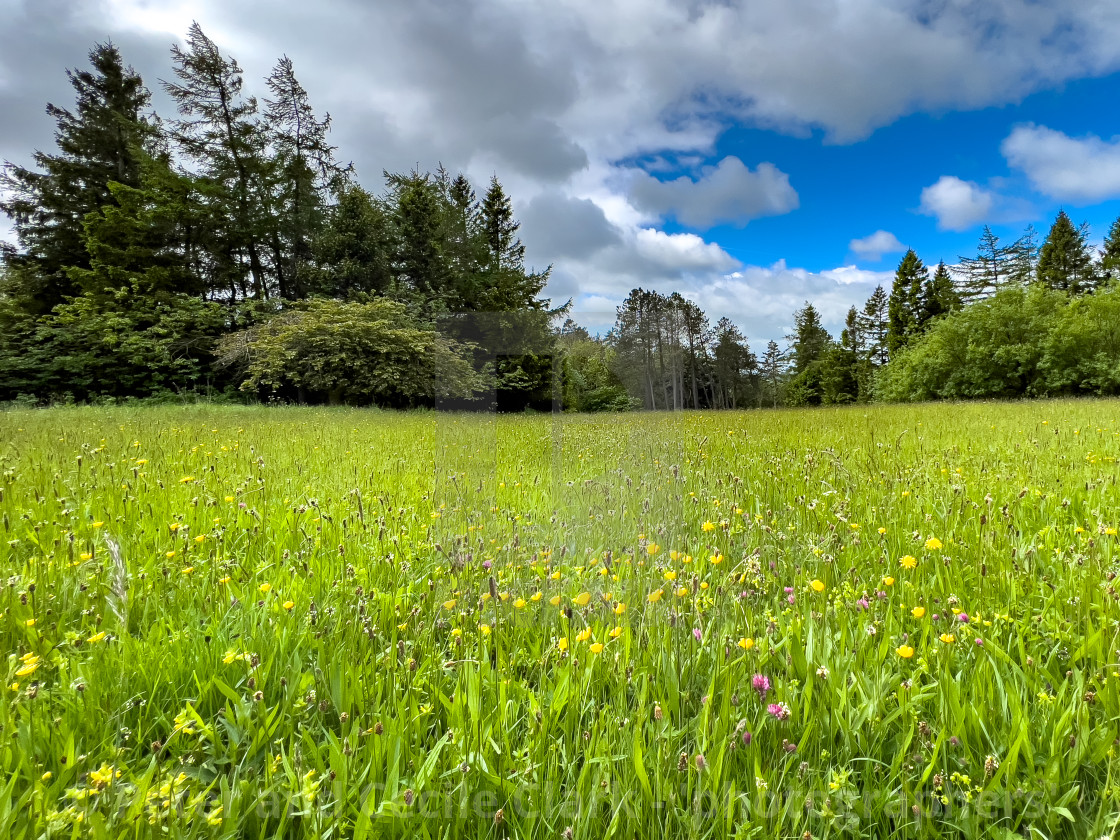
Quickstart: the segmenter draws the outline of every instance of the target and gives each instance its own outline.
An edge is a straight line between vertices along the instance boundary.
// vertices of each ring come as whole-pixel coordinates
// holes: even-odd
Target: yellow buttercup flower
[[[530,601],[537,602],[541,600],[543,596],[541,592],[537,591],[530,597]]]
[[[590,650],[593,654],[597,654],[601,653],[605,646],[601,643],[595,643],[590,646]]]
[[[947,644],[952,644],[955,640],[955,635],[947,633],[943,633],[939,638],[941,642]]]
[[[619,602],[615,607],[613,612],[617,615],[621,615],[625,612],[627,607],[625,603]]]
[[[664,579],[668,581],[672,581],[676,580],[677,576],[677,572],[669,570],[664,573]]]
[[[710,532],[715,530],[716,526],[713,522],[709,521],[705,521],[702,526],[702,530],[705,532]]]
[[[810,582],[810,586],[814,591],[819,593],[824,591],[825,587],[826,588],[824,583],[818,579],[815,579]]]
[[[522,609],[529,603],[523,598],[518,598],[514,603],[514,607],[517,609]]]
[[[882,581],[885,586],[892,586],[895,580],[892,576],[884,576]]]
[[[576,605],[582,607],[586,606],[589,602],[591,598],[590,593],[584,592],[574,598],[573,601]]]
[[[266,594],[271,591],[272,588],[270,583],[266,582],[259,585],[258,589],[262,594]]]
[[[451,599],[446,601],[442,603],[442,608],[449,611],[453,609],[456,605],[457,601],[455,599]]]
[[[915,652],[913,647],[904,644],[896,649],[897,654],[904,659],[912,658]]]
[[[753,638],[747,637],[743,637],[737,642],[738,646],[744,650],[749,650],[753,648],[755,644]]]
[[[925,543],[925,549],[932,551],[940,550],[944,547],[942,543],[937,537],[930,537]]]
[[[649,603],[654,603],[660,600],[663,594],[662,590],[658,589],[659,590],[655,590],[649,594],[647,599]]]
[[[559,650],[564,651],[568,649],[568,641],[567,637],[562,637],[558,640],[557,645]]]
[[[616,626],[610,633],[610,637],[616,639],[620,636],[622,632],[622,628],[620,626]]]
[[[906,555],[899,559],[900,565],[905,569],[909,570],[914,569],[917,563],[917,559],[911,555]]]
[[[923,617],[926,613],[926,609],[921,606],[915,606],[911,611],[912,616],[919,619]]]
[[[290,611],[294,608],[295,604],[294,601],[289,600],[283,603],[283,607],[285,610]]]
[[[646,547],[646,551],[648,555],[652,556],[657,554],[660,550],[660,546],[654,543],[649,543]]]
[[[591,638],[592,632],[590,628],[586,628],[577,634],[576,641],[580,643],[584,642]]]
[[[101,641],[105,639],[107,635],[105,631],[101,631],[90,637],[87,640],[88,643],[96,643]]]
[[[549,601],[552,606],[559,606],[562,600],[560,595],[554,595]]]

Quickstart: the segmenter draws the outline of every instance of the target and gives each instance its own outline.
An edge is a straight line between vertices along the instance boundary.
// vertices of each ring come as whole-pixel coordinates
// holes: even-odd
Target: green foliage
[[[258,325],[223,337],[220,348],[221,364],[245,370],[242,390],[269,389],[283,393],[294,391],[305,399],[361,405],[370,404],[398,407],[431,405],[436,398],[469,396],[484,387],[484,380],[473,368],[467,355],[469,349],[414,321],[403,304],[383,298],[363,302],[343,302],[321,299],[301,302]]]
[[[747,413],[499,418],[296,408],[81,408],[0,413],[0,573],[8,583],[0,629],[6,668],[0,706],[0,837],[156,840],[445,838],[572,839],[852,838],[864,840],[1010,840],[1014,837],[1093,838],[1114,834],[1120,680],[1115,675],[1119,604],[1106,578],[1120,561],[1114,401],[1075,401]]]
[[[74,293],[67,269],[88,267],[88,255],[84,244],[83,221],[86,215],[114,202],[109,185],[114,182],[138,187],[142,157],[156,142],[156,129],[145,113],[151,97],[138,74],[125,64],[117,48],[110,44],[99,44],[88,53],[92,69],[66,72],[77,98],[73,111],[49,104],[46,111],[56,122],[57,155],[37,152],[33,156],[39,172],[14,165],[5,168],[0,184],[9,194],[0,201],[0,209],[12,219],[21,251],[5,254],[5,262],[18,269],[25,303],[34,314],[43,314]]]
[[[1058,214],[1042,246],[1037,267],[1037,281],[1048,288],[1073,294],[1080,294],[1093,290],[1097,281],[1095,270],[1087,243],[1087,230],[1084,226],[1080,229],[1074,227],[1068,215],[1062,209]]]
[[[892,361],[878,375],[876,386],[878,396],[891,402],[938,399],[1035,397],[1078,394],[1105,395],[1117,393],[1120,382],[1120,291],[1112,284],[1092,294],[1070,300],[1066,293],[1038,286],[1030,289],[1012,287],[934,322],[927,334]]]
[[[921,292],[927,280],[927,269],[911,248],[904,256],[897,269],[888,304],[888,327],[886,339],[888,354],[892,357],[902,350],[920,330],[920,318]]]
[[[563,349],[563,406],[565,410],[581,412],[614,412],[631,410],[634,402],[614,372],[614,350],[608,344],[596,340],[588,336],[585,329],[574,334],[562,335],[560,342]]]

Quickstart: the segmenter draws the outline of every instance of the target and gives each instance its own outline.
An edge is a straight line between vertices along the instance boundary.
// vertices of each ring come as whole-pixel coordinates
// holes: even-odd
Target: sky
[[[148,83],[161,116],[174,114],[159,82],[172,76],[169,51],[194,21],[245,69],[247,92],[262,94],[264,78],[281,55],[289,56],[316,109],[333,118],[332,140],[367,189],[382,190],[382,172],[445,167],[466,173],[481,193],[496,174],[512,197],[531,266],[553,268],[546,292],[556,304],[571,299],[573,318],[598,333],[611,327],[616,307],[633,287],[679,292],[698,303],[712,320],[730,316],[756,348],[790,333],[794,311],[810,299],[836,335],[850,306],[860,306],[878,283],[888,287],[904,251],[912,247],[928,266],[974,254],[984,224],[1008,242],[1032,225],[1044,236],[1059,209],[1091,227],[1091,241],[1099,244],[1120,212],[1120,128],[1112,116],[1120,96],[1120,4],[1112,0],[565,0],[238,0],[0,0],[0,159],[27,166],[35,149],[52,150],[53,125],[44,104],[72,105],[65,69],[84,66],[91,46],[111,39]]]

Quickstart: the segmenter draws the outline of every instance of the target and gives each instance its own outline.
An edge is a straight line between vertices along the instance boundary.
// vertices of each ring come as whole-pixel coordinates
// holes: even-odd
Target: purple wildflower
[[[767,676],[760,674],[755,674],[752,678],[752,688],[759,694],[760,698],[764,700],[771,687],[771,683]]]
[[[490,570],[492,565],[491,561],[489,560],[485,560],[482,565],[485,570]]]
[[[752,739],[752,735],[750,731],[744,731],[742,734],[742,741],[745,746],[749,746]]]
[[[767,706],[767,712],[772,716],[780,721],[784,721],[789,719],[791,713],[789,707],[784,703],[772,703]]]
[[[693,629],[692,633],[695,639],[699,642],[702,638],[702,629],[697,627]]]
[[[856,603],[857,608],[864,610],[869,609],[869,601],[865,598],[860,598]]]
[[[968,623],[970,619],[968,615],[962,612],[963,613],[959,613],[957,617],[959,622],[964,623]]]

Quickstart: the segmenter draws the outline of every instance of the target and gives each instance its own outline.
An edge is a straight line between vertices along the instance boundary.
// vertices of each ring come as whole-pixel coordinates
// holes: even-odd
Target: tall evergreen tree
[[[918,331],[920,322],[921,292],[928,276],[927,270],[918,255],[911,248],[904,256],[897,269],[888,305],[888,322],[887,343],[888,353],[892,357],[905,346]]]
[[[765,353],[760,363],[760,373],[767,387],[768,397],[772,402],[773,407],[777,407],[781,399],[781,384],[784,362],[784,358],[779,346],[775,340],[769,340]]]
[[[1087,227],[1075,228],[1065,210],[1060,210],[1042,246],[1037,267],[1037,280],[1048,288],[1075,294],[1081,294],[1092,290],[1096,284],[1095,272],[1087,242]]]
[[[794,334],[790,336],[793,372],[797,374],[801,373],[822,356],[832,342],[832,338],[822,324],[819,313],[811,303],[806,301],[805,306],[794,314]]]
[[[110,182],[138,187],[140,179],[140,158],[158,144],[158,124],[146,113],[151,97],[140,76],[125,64],[115,45],[98,43],[88,54],[92,69],[66,72],[77,97],[73,111],[49,103],[46,111],[56,122],[55,139],[59,153],[35,152],[36,171],[8,163],[0,182],[9,195],[0,199],[0,209],[12,219],[20,248],[6,253],[5,260],[13,268],[6,283],[8,293],[20,297],[33,312],[44,313],[76,292],[67,269],[89,267],[82,223],[86,215],[114,202]]]
[[[244,297],[246,262],[253,295],[261,300],[269,296],[271,283],[264,259],[271,222],[268,178],[270,166],[266,156],[267,136],[258,119],[257,99],[242,95],[243,73],[235,59],[225,57],[196,22],[189,29],[185,51],[176,44],[171,50],[177,82],[162,83],[177,107],[181,117],[174,124],[175,138],[201,174],[201,184],[210,209],[217,222],[212,228],[213,285],[236,297]]]
[[[309,291],[307,277],[313,238],[325,221],[329,191],[341,189],[351,168],[338,165],[334,157],[335,147],[326,140],[331,125],[329,113],[321,120],[316,117],[306,91],[296,77],[291,60],[284,55],[266,80],[271,96],[265,100],[265,123],[276,166],[272,173],[275,186],[276,217],[270,233],[278,290],[282,297],[295,299],[306,296]]]
[[[938,265],[932,278],[928,279],[923,286],[919,307],[918,327],[919,331],[924,331],[929,321],[939,316],[958,310],[963,305],[943,259]]]
[[[863,307],[860,317],[861,328],[866,340],[869,356],[873,363],[880,366],[886,364],[889,357],[887,339],[889,328],[889,299],[882,285],[878,285]]]
[[[999,237],[991,231],[990,227],[985,226],[980,238],[976,257],[959,257],[963,276],[958,288],[958,294],[963,301],[967,302],[988,297],[1007,285],[1010,280],[1021,273],[1021,269],[1014,264],[1016,249],[1014,245],[1006,246],[1000,245]]]
[[[1023,286],[1029,285],[1034,281],[1039,258],[1040,247],[1037,241],[1037,232],[1033,225],[1028,225],[1022,236],[1010,246],[1010,255],[1006,265],[1010,282]]]
[[[1120,278],[1120,216],[1112,224],[1106,237],[1100,255],[1099,267],[1104,279],[1115,279]]]

